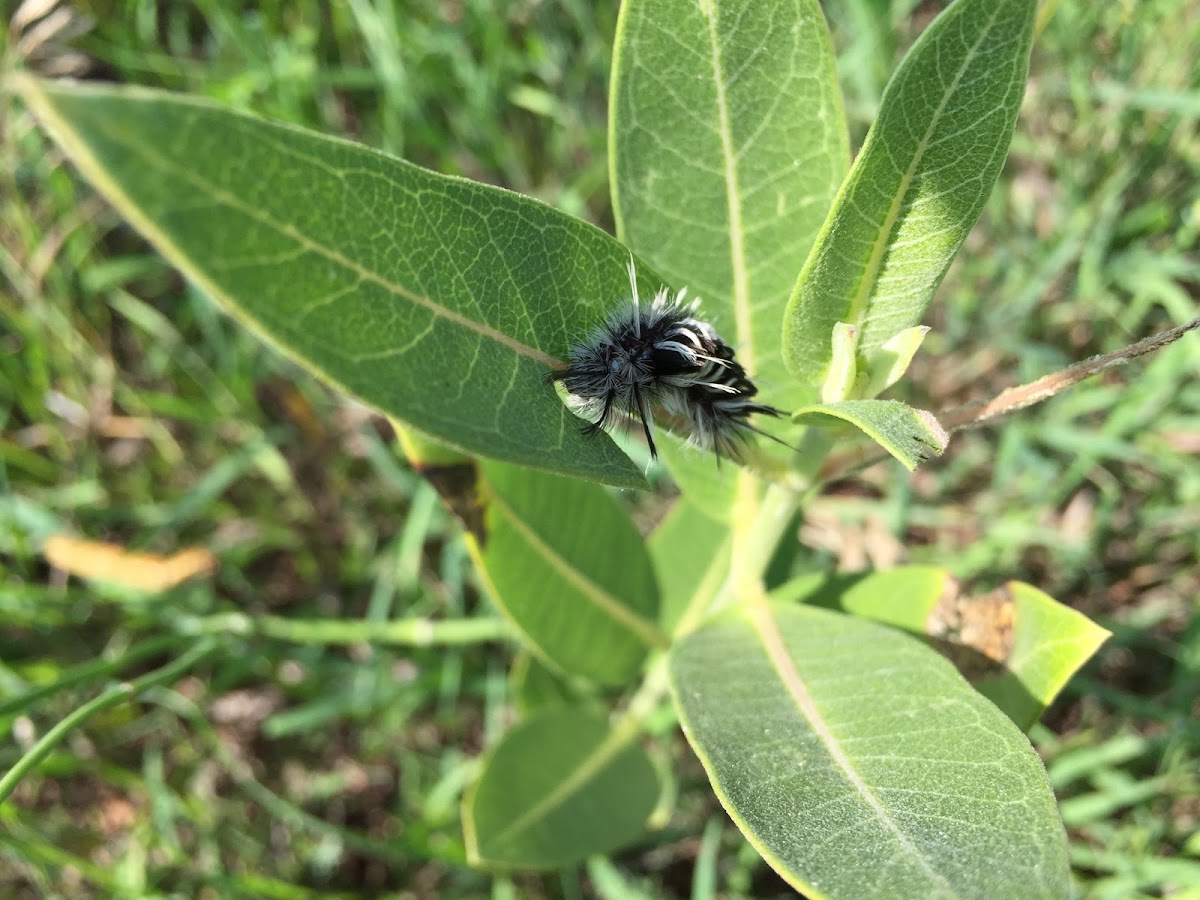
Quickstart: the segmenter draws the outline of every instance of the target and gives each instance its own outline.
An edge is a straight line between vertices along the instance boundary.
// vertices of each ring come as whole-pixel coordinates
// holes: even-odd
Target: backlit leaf
[[[997,590],[977,596],[963,594],[950,572],[935,567],[907,566],[885,571],[798,579],[772,592],[772,599],[781,602],[803,601],[898,627],[925,639],[957,665],[963,675],[1025,731],[1033,725],[1073,675],[1107,639],[1110,633],[1082,614],[1058,602],[1040,590],[1019,582],[1009,582]]]
[[[168,259],[242,322],[295,361],[389,415],[457,449],[624,486],[644,486],[644,476],[606,436],[587,439],[544,376],[566,356],[571,341],[626,295],[628,251],[604,232],[527,197],[466,180],[442,176],[360,145],[237,113],[185,96],[129,88],[41,82],[25,77],[17,84],[39,120],[93,185]]]
[[[793,414],[793,419],[799,422],[826,427],[844,427],[844,423],[851,425],[863,432],[911,471],[920,463],[944,450],[948,442],[948,436],[932,414],[908,406],[898,401],[884,400],[851,400],[803,407]]]
[[[483,463],[482,500],[485,518],[482,536],[467,536],[472,553],[496,603],[517,628],[529,647],[551,667],[605,684],[622,684],[634,677],[650,647],[665,645],[666,639],[657,624],[658,590],[646,545],[624,509],[602,487],[589,483],[491,461]]]
[[[1009,581],[1003,588],[984,598],[973,598],[977,603],[983,600],[1002,610],[1011,632],[1002,665],[982,674],[974,682],[978,690],[1008,714],[1020,728],[1027,730],[1034,724],[1076,671],[1086,663],[1109,637],[1110,633],[1077,611],[1058,602],[1032,585]]]
[[[468,857],[472,864],[529,868],[557,868],[614,849],[639,837],[658,797],[657,776],[647,755],[630,735],[612,728],[602,713],[561,707],[537,714],[512,728],[488,756],[478,782],[464,798],[463,821]]]

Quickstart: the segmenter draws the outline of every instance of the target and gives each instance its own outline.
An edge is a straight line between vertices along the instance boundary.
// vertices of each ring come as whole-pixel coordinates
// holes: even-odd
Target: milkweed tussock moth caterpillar
[[[583,431],[590,436],[624,422],[640,421],[652,457],[658,456],[652,429],[653,411],[658,408],[679,423],[693,445],[736,460],[749,433],[765,434],[748,421],[754,413],[778,417],[782,411],[753,400],[758,390],[736,359],[734,351],[698,313],[699,299],[686,300],[686,287],[671,297],[668,287],[662,287],[645,307],[639,296],[632,256],[628,266],[631,294],[629,302],[615,310],[591,335],[571,346],[568,366],[550,373],[547,380],[564,384],[570,409],[591,423]]]

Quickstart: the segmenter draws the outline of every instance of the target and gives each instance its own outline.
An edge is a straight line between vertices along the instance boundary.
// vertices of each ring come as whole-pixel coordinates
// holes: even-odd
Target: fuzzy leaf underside
[[[943,452],[948,442],[948,436],[931,413],[908,406],[898,401],[884,400],[850,400],[804,407],[792,414],[795,421],[818,426],[837,427],[849,424],[866,434],[911,471],[920,463]]]
[[[943,11],[914,44],[887,85],[879,113],[813,247],[790,299],[784,325],[783,355],[792,374],[807,384],[820,385],[831,360],[830,334],[840,321],[859,328],[859,354],[865,357],[896,334],[917,323],[957,251],[980,214],[1006,158],[1026,82],[1037,0],[958,0]]]
[[[781,876],[806,895],[834,900],[1021,897],[1060,900],[1069,890],[1066,838],[1044,768],[1025,736],[993,705],[969,686],[946,660],[911,637],[879,625],[819,609],[768,604],[721,617],[684,638],[671,651],[671,681],[683,728],[727,811],[755,847]]]

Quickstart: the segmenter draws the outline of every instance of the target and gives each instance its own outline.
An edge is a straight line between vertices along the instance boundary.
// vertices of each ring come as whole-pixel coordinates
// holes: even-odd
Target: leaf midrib
[[[488,501],[499,514],[503,516],[534,551],[599,611],[631,633],[641,642],[650,647],[663,648],[668,644],[667,638],[655,624],[635,613],[573,566],[535,532],[496,491],[491,491]]]
[[[878,230],[874,244],[848,309],[846,322],[859,322],[869,302],[883,262],[883,258],[890,246],[889,239],[915,174],[922,161],[934,132],[940,123],[946,107],[979,49],[991,30],[999,13],[1002,3],[996,3],[987,25],[981,31],[979,37],[964,57],[962,63],[950,85],[943,92],[943,96],[932,116],[926,131],[918,143],[909,165],[902,176],[884,220]]]
[[[627,746],[637,733],[636,729],[611,729],[602,742],[593,749],[568,776],[560,782],[540,800],[494,835],[488,843],[494,847],[522,832],[531,824],[545,817],[552,810],[562,805],[572,796],[577,793]]]
[[[734,318],[736,334],[735,342],[740,361],[748,372],[757,371],[749,296],[749,283],[745,252],[740,187],[738,182],[736,153],[734,148],[717,27],[717,11],[711,0],[701,0],[700,9],[708,28],[718,120],[717,130],[720,139],[728,216]]]

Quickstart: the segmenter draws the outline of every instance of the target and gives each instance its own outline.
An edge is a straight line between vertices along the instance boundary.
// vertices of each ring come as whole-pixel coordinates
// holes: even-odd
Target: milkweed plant
[[[893,74],[869,132],[852,163],[830,36],[817,0],[625,0],[611,67],[609,157],[617,237],[524,195],[423,169],[363,146],[158,91],[17,76],[15,88],[74,165],[163,255],[240,322],[294,361],[390,418],[404,452],[459,516],[477,573],[519,650],[511,678],[517,720],[484,755],[460,809],[469,863],[504,870],[557,868],[631,845],[668,820],[678,725],[731,819],[772,868],[802,893],[821,898],[1065,897],[1070,891],[1066,836],[1044,768],[1024,733],[1107,633],[1030,585],[1009,581],[981,598],[960,594],[951,572],[931,565],[848,575],[781,575],[771,561],[792,548],[804,504],[832,478],[889,455],[909,470],[939,454],[970,415],[952,421],[879,395],[901,379],[924,339],[924,309],[981,211],[1003,167],[1027,79],[1036,0],[955,0],[926,28]],[[645,489],[650,446],[663,460],[681,495],[646,538],[618,490]]]

